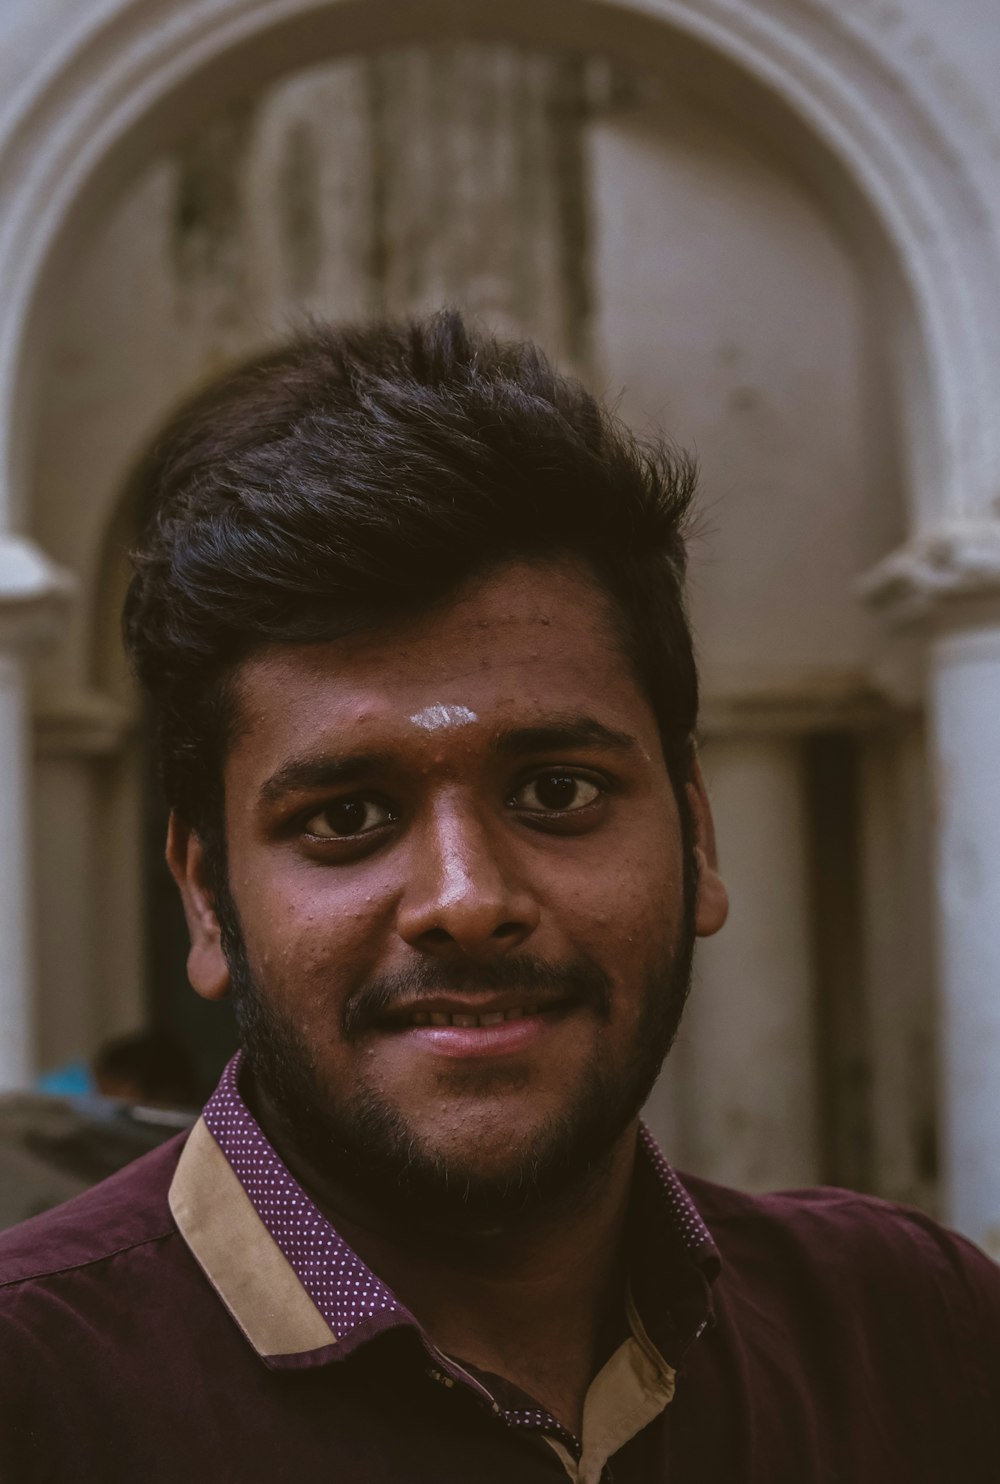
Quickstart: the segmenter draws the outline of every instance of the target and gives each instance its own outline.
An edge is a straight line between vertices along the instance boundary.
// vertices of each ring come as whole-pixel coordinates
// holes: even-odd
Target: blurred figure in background
[[[141,1105],[186,1108],[199,1108],[207,1091],[200,1084],[192,1058],[176,1036],[164,1029],[149,1029],[116,1038],[102,1045],[93,1059],[93,1073],[97,1091],[103,1096]]]
[[[154,1027],[115,1038],[101,1045],[91,1064],[73,1063],[39,1079],[34,1092],[0,1096],[0,1230],[67,1201],[191,1124],[205,1095],[189,1053],[171,1032]]]

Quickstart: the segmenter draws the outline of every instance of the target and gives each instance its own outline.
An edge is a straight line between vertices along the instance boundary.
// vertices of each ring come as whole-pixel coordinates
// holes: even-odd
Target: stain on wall
[[[315,133],[306,120],[294,120],[285,136],[283,156],[276,174],[275,189],[289,292],[296,297],[305,297],[314,292],[318,284],[324,251],[324,238],[319,207],[320,183],[320,164]]]
[[[205,128],[187,138],[173,153],[175,171],[171,222],[171,257],[179,283],[192,284],[199,280],[233,275],[242,266],[244,229],[244,186],[252,142],[255,102],[243,100],[228,107]]]
[[[593,303],[588,128],[607,65],[595,59],[469,42],[376,53],[319,67],[228,109],[175,150],[168,255],[176,281],[179,315],[214,331],[212,362],[242,327],[248,336],[273,325],[278,333],[301,313],[405,314],[447,303],[463,304],[502,331],[535,336],[579,373],[589,370]]]

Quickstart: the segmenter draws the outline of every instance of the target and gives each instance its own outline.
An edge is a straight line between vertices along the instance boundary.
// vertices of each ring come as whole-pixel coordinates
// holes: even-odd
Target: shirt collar
[[[423,1334],[413,1315],[348,1245],[288,1170],[248,1108],[238,1088],[239,1054],[229,1064],[184,1149],[170,1191],[170,1206],[182,1235],[231,1314],[266,1365],[277,1368],[311,1366],[345,1358],[380,1333],[407,1326]],[[637,1309],[653,1340],[674,1364],[676,1355],[705,1327],[710,1311],[709,1288],[720,1266],[715,1246],[685,1188],[643,1126],[629,1223],[630,1279]]]

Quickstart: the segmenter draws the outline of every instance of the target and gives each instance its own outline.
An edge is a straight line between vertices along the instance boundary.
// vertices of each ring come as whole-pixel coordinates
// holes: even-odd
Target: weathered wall
[[[927,609],[996,586],[997,428],[996,242],[1000,239],[1000,104],[992,86],[1000,35],[985,0],[828,3],[653,0],[647,5],[509,3],[501,28],[533,44],[368,55],[229,96],[237,78],[261,78],[357,38],[371,48],[373,20],[416,37],[499,26],[499,11],[429,1],[320,7],[299,23],[295,0],[255,7],[275,22],[274,41],[238,40],[215,72],[209,50],[240,8],[236,0],[186,7],[39,0],[0,16],[0,179],[9,195],[0,235],[10,311],[0,315],[0,499],[79,580],[80,600],[65,639],[36,670],[40,1047],[45,1062],[75,1053],[142,1012],[141,750],[129,723],[134,703],[112,643],[134,463],[176,400],[229,360],[268,341],[300,307],[336,314],[459,299],[508,329],[532,332],[612,397],[639,428],[653,418],[701,454],[706,499],[693,596],[708,685],[706,761],[720,807],[722,848],[741,905],[727,934],[701,958],[698,1008],[652,1110],[674,1151],[713,1172],[757,1183],[828,1173],[933,1202],[933,1006],[926,867],[928,796],[935,785],[956,860],[989,857],[959,753],[976,725],[931,729],[951,750],[929,771],[919,717],[925,651],[943,676],[948,647],[889,640],[856,602],[855,579],[893,546],[898,554],[868,585],[878,601]],[[983,867],[965,894],[941,873],[934,902],[943,930],[951,1174],[1000,1208],[987,1097],[965,1114],[964,1087],[990,1088],[997,1023],[989,993],[996,950],[973,899],[992,873]],[[14,869],[0,895],[0,917],[16,940],[0,995],[23,1041],[25,891]],[[0,732],[15,751],[24,732],[21,659],[0,671]],[[0,803],[9,841],[21,839],[20,764]],[[978,988],[969,996],[948,968],[971,933]],[[168,81],[171,49],[202,24],[205,45]],[[787,1071],[781,1097],[757,1075],[779,1053]],[[583,64],[560,49],[565,40],[620,61]],[[46,249],[38,247],[60,215],[77,223]],[[139,123],[121,138],[114,112],[120,99]]]

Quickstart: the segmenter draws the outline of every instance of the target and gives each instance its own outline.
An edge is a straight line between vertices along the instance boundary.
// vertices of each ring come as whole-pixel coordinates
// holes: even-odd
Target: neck
[[[258,1116],[288,1167],[356,1252],[416,1317],[436,1348],[448,1356],[512,1382],[579,1435],[585,1392],[624,1327],[623,1235],[636,1146],[636,1123],[632,1123],[598,1167],[551,1202],[480,1227],[415,1226],[412,1219],[344,1186],[295,1148],[294,1136],[258,1097]]]

